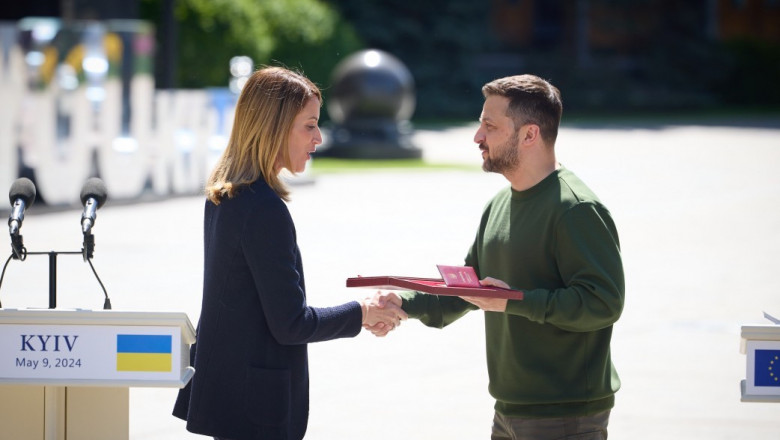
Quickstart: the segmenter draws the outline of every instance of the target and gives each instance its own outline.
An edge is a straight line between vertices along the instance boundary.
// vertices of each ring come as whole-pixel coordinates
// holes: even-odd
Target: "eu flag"
[[[770,350],[756,349],[755,355],[754,386],[765,386],[780,387],[780,350]]]

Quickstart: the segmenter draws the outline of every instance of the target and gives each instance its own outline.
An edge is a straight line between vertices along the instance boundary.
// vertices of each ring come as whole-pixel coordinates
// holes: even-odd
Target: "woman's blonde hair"
[[[234,121],[228,144],[212,172],[206,184],[205,193],[208,199],[216,205],[225,197],[231,198],[244,186],[248,185],[262,177],[273,190],[284,200],[288,200],[289,192],[278,175],[277,164],[281,158],[283,168],[291,169],[288,141],[294,119],[311,98],[316,98],[322,103],[322,95],[318,87],[303,75],[281,67],[265,67],[255,72],[246,82],[238,99],[235,111]]]

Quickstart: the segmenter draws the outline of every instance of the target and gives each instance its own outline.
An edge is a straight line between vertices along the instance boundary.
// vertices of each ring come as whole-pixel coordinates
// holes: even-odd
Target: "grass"
[[[565,103],[561,127],[580,126],[652,126],[697,124],[695,125],[746,126],[774,128],[780,127],[780,107],[731,107],[715,106],[711,108],[693,109],[646,109],[619,111],[596,110],[581,109],[572,111],[567,110]],[[433,129],[444,129],[455,126],[477,123],[476,119],[468,120],[449,120],[419,119],[413,121],[416,128]]]
[[[327,174],[390,170],[393,171],[430,171],[453,170],[464,170],[471,171],[478,170],[478,167],[460,164],[434,164],[426,162],[421,159],[396,159],[378,160],[356,159],[320,158],[315,157],[311,164],[311,171],[315,174]]]

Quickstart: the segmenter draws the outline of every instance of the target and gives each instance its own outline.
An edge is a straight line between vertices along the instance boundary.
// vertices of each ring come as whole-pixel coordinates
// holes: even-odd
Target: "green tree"
[[[387,0],[376,2],[361,0],[329,0],[354,27],[368,46],[388,52],[399,58],[409,69],[415,80],[417,96],[415,118],[454,118],[470,117],[476,119],[482,102],[481,85],[488,79],[480,69],[480,63],[484,63],[483,55],[496,44],[495,36],[490,32],[489,19],[490,3],[471,0],[427,0],[423,1]]]
[[[280,64],[303,71],[317,83],[325,83],[332,68],[341,58],[363,46],[350,25],[341,19],[334,9],[320,0],[279,0],[267,1],[245,0],[178,0],[174,9],[178,28],[177,37],[177,68],[176,87],[193,88],[214,86],[221,87],[227,86],[229,79],[229,58],[238,55],[250,56],[257,67],[268,64]],[[142,15],[161,26],[159,0],[142,0]]]

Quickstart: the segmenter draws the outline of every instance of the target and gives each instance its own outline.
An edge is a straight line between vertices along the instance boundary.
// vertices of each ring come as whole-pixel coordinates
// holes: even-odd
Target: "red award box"
[[[473,287],[451,287],[446,285],[442,279],[408,277],[386,276],[372,276],[370,277],[364,277],[348,278],[346,282],[346,287],[359,287],[374,288],[390,290],[413,290],[437,295],[503,298],[517,300],[523,300],[523,291],[512,290],[489,286]]]

